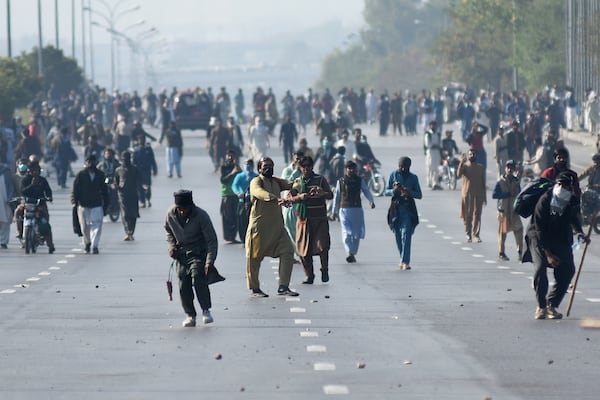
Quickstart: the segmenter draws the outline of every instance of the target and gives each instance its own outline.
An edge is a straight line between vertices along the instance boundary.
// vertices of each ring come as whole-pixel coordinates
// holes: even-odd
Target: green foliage
[[[28,64],[21,59],[13,59],[6,57],[0,59],[0,119],[6,120],[12,118],[15,108],[26,106],[41,88],[41,84],[40,80],[32,70]]]
[[[58,94],[61,95],[67,94],[72,90],[78,90],[84,82],[84,77],[81,69],[77,64],[75,60],[64,55],[63,51],[52,46],[47,46],[42,49],[43,63],[43,75],[42,79],[43,85],[43,90],[48,90],[51,84],[54,84]],[[36,47],[29,53],[23,53],[20,57],[29,65],[31,69],[37,71],[38,65],[38,48]]]

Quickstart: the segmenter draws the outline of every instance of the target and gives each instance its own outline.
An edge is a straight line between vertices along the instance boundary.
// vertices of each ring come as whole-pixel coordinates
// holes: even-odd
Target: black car
[[[194,130],[199,129],[208,130],[211,113],[211,107],[209,98],[203,94],[199,95],[191,92],[182,92],[175,97],[174,104],[174,109],[175,121],[179,129],[187,129]]]

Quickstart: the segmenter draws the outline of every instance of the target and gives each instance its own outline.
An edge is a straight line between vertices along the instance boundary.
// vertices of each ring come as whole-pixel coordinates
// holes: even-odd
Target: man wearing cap
[[[403,157],[399,159],[398,169],[391,173],[389,179],[386,194],[392,194],[392,199],[390,207],[388,211],[388,225],[395,235],[396,243],[400,256],[400,268],[403,270],[410,270],[411,250],[412,236],[418,223],[418,215],[414,199],[422,199],[422,193],[418,179],[416,175],[410,172],[412,162],[409,157]]]
[[[347,254],[346,261],[349,263],[355,263],[360,241],[365,237],[365,230],[364,214],[361,203],[361,191],[368,200],[371,209],[375,208],[374,199],[364,180],[357,175],[357,163],[348,160],[345,164],[345,173],[337,182],[334,194],[333,207],[334,220],[339,212],[340,222],[342,233],[342,237]]]
[[[74,179],[71,200],[72,206],[77,208],[78,215],[82,233],[86,253],[90,253],[91,249],[95,255],[99,253],[99,247],[102,231],[104,212],[108,205],[108,191],[105,182],[105,176],[103,172],[96,168],[97,160],[94,155],[89,155],[85,161],[85,168],[78,173]]]
[[[210,311],[211,305],[211,297],[207,279],[207,274],[214,265],[217,255],[218,242],[215,230],[208,214],[202,209],[196,206],[193,201],[192,192],[188,190],[180,190],[174,193],[174,205],[168,209],[164,225],[167,237],[169,256],[176,261],[176,269],[179,280],[179,291],[182,305],[187,317],[182,323],[182,327],[195,327],[197,314],[194,304],[194,292],[201,306],[203,322],[206,324],[214,322]]]
[[[534,315],[534,319],[561,319],[562,315],[557,310],[568,289],[570,283],[575,271],[572,246],[573,242],[573,232],[578,233],[578,239],[589,243],[589,239],[584,234],[580,223],[579,204],[574,193],[574,183],[572,175],[567,172],[562,172],[557,177],[552,190],[543,194],[537,202],[531,221],[527,229],[526,240],[527,247],[523,257],[523,262],[533,262],[534,266],[533,284],[538,304]],[[552,288],[548,294],[549,284],[546,270],[552,268],[555,282]]]
[[[293,264],[293,248],[285,229],[281,209],[282,205],[289,206],[289,201],[280,197],[280,193],[284,190],[290,190],[292,185],[287,181],[273,177],[274,164],[271,158],[265,157],[258,162],[258,171],[260,175],[250,182],[250,199],[252,203],[248,228],[245,239],[247,286],[252,292],[251,297],[269,297],[260,289],[259,272],[261,263],[264,257],[279,258],[279,282],[278,295],[299,296],[296,292],[289,289]]]
[[[514,232],[517,248],[519,260],[521,260],[522,253],[523,233],[523,227],[520,217],[514,210],[514,201],[520,190],[519,178],[515,176],[516,163],[512,160],[508,160],[505,164],[505,169],[504,174],[500,177],[495,186],[493,193],[492,198],[497,199],[497,207],[499,227],[498,234],[499,258],[504,261],[509,261],[509,257],[505,254],[505,244],[507,233],[511,231]]]

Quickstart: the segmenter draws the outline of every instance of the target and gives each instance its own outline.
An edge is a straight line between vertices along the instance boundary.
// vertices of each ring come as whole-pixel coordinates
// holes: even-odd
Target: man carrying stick
[[[565,295],[575,271],[572,248],[574,230],[580,238],[589,243],[589,239],[584,235],[579,218],[579,208],[577,199],[573,194],[573,177],[567,173],[561,173],[556,179],[553,189],[543,194],[538,200],[528,228],[526,238],[527,248],[523,258],[523,262],[534,262],[534,273],[533,282],[538,304],[534,315],[534,319],[562,319],[562,314],[557,309]],[[553,268],[555,283],[548,294],[548,280],[546,268]]]

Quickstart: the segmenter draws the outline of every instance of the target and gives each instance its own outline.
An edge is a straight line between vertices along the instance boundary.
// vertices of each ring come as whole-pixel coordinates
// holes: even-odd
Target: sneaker
[[[277,293],[278,295],[293,296],[291,297],[299,296],[299,293],[293,291],[289,289],[289,287],[281,285],[282,286],[279,286]]]
[[[546,317],[549,319],[562,319],[563,315],[557,311],[555,307],[550,305],[549,304],[546,308]]]
[[[305,278],[302,282],[304,284],[313,284],[314,282],[314,277],[315,279],[314,274],[313,276],[309,276]]]
[[[99,249],[96,247],[94,247],[93,250],[93,254],[99,254]]]
[[[410,265],[409,265],[405,263],[401,263],[401,269],[404,270],[411,270],[411,269]]]
[[[195,317],[189,316],[182,322],[182,327],[195,327],[196,325],[196,321]]]
[[[87,244],[86,243],[85,248],[84,252],[89,254],[91,249],[91,244]]]
[[[350,254],[346,259],[347,262],[350,263],[355,263],[356,261],[356,259],[354,255],[352,254]]]
[[[505,253],[499,253],[499,259],[505,261],[509,261],[509,259]]]
[[[251,297],[256,298],[265,298],[269,297],[269,295],[265,293],[260,289],[252,289],[252,292]]]
[[[55,252],[55,248],[53,245],[51,248],[50,246],[48,250],[49,254],[53,254]]]
[[[123,239],[123,241],[131,241],[131,239],[130,235],[126,235]]]
[[[328,270],[325,270],[321,271],[321,280],[324,284],[325,283],[329,281],[329,277]]]
[[[1,244],[0,243],[0,247],[3,249],[7,249],[8,248],[7,244],[3,244],[5,243]]]
[[[466,241],[467,243],[471,243],[472,241],[472,237],[469,235],[466,236]]]
[[[212,323],[214,320],[209,310],[203,310],[202,313],[203,323],[206,324]]]
[[[546,309],[538,307],[537,307],[534,315],[534,319],[538,320],[541,319],[545,319],[546,317]]]
[[[482,241],[480,237],[479,236],[475,236],[474,239],[477,243],[481,243]]]

